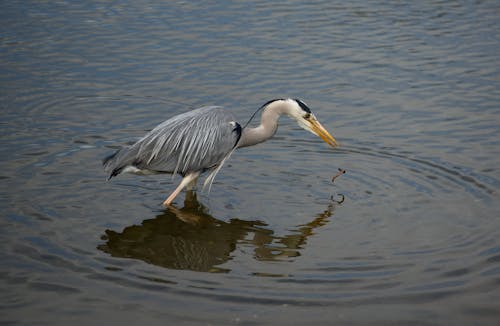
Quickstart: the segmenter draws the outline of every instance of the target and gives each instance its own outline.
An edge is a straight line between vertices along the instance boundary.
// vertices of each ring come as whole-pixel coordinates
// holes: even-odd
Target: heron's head
[[[287,114],[295,120],[296,120],[299,126],[308,131],[316,135],[322,139],[328,144],[333,147],[337,147],[337,143],[333,136],[322,126],[310,109],[304,102],[298,99],[289,99],[285,100],[287,108]]]

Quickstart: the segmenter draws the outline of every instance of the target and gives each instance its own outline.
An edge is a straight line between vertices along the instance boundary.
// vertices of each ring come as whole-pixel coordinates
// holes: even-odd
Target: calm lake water
[[[390,1],[379,4],[369,1],[204,2],[140,1],[6,1],[0,11],[1,208],[0,233],[1,323],[49,325],[130,324],[153,325],[288,324],[498,324],[500,316],[500,10],[499,1]],[[210,193],[179,195],[174,209],[164,209],[160,204],[179,182],[179,177],[122,175],[108,182],[100,161],[117,148],[130,143],[167,118],[202,105],[223,105],[243,122],[263,103],[278,96],[303,98],[342,146],[334,150],[284,117],[276,136],[265,144],[237,151],[218,175]],[[331,182],[339,167],[348,172]]]

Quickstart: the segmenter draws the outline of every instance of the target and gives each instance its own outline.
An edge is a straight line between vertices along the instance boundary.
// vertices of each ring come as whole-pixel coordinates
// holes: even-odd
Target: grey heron
[[[267,102],[258,109],[243,127],[235,120],[232,114],[220,107],[214,106],[203,107],[173,117],[160,124],[131,146],[125,147],[117,151],[103,160],[104,170],[109,173],[109,179],[121,173],[150,174],[162,173],[179,174],[183,177],[179,185],[162,204],[169,207],[179,193],[186,187],[190,188],[195,185],[200,174],[206,171],[211,171],[203,186],[211,185],[217,173],[235,149],[255,145],[272,137],[277,130],[279,117],[283,115],[287,115],[296,121],[300,127],[313,133],[321,138],[328,144],[333,147],[337,146],[337,142],[319,122],[306,104],[298,99],[276,99]],[[260,125],[254,128],[248,127],[249,123],[259,111],[262,111]]]

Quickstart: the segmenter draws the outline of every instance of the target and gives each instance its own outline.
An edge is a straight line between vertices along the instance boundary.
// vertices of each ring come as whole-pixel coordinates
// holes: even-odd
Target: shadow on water
[[[139,225],[127,226],[121,233],[107,229],[103,238],[106,242],[97,248],[115,257],[139,259],[151,264],[171,269],[176,269],[220,273],[228,272],[231,270],[218,267],[232,258],[231,254],[239,244],[244,245],[251,245],[254,249],[254,258],[263,261],[281,261],[300,256],[300,251],[306,243],[308,237],[314,234],[314,229],[325,225],[333,213],[335,202],[330,203],[324,212],[320,213],[309,223],[298,226],[287,234],[279,237],[274,235],[274,231],[265,227],[268,225],[260,221],[247,221],[234,218],[226,222],[218,219],[209,214],[208,209],[198,201],[195,192],[187,192],[183,208],[169,207],[154,218],[145,220]]]

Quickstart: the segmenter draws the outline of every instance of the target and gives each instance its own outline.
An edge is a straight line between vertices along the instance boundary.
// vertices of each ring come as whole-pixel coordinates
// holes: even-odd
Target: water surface
[[[423,324],[468,323],[495,324],[500,318],[500,197],[499,5],[494,2],[390,2],[382,4],[360,2],[303,1],[236,3],[223,1],[202,3],[141,1],[31,2],[3,3],[0,15],[1,197],[1,322],[8,324],[87,324],[95,322],[157,324],[281,324],[300,323]],[[177,198],[174,210],[160,206],[180,178],[122,175],[107,183],[100,160],[120,146],[133,142],[164,119],[202,105],[224,105],[244,122],[263,103],[276,97],[298,97],[306,101],[324,125],[342,144],[335,150],[284,118],[275,137],[266,143],[236,152],[218,175],[210,193],[188,193]],[[348,173],[330,182],[339,167]]]

